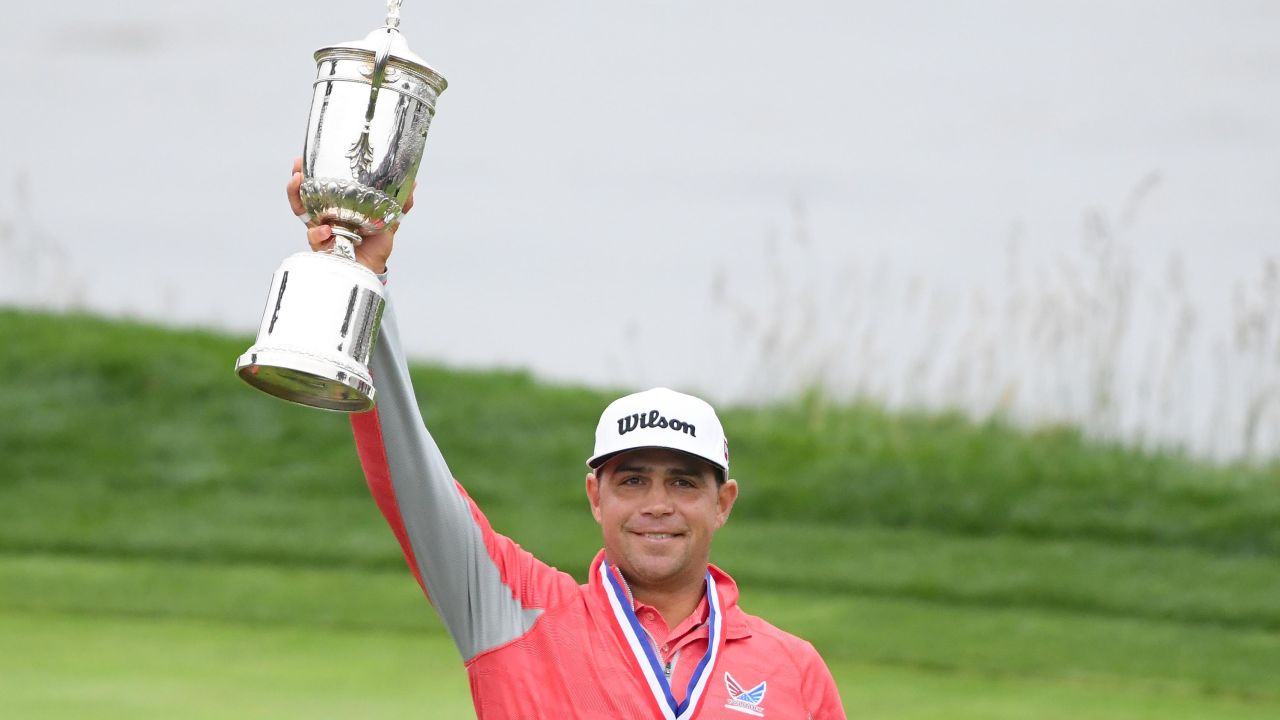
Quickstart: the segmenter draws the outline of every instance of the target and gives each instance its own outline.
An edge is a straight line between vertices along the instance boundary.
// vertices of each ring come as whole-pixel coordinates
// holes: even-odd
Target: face
[[[702,582],[714,533],[726,522],[737,493],[737,483],[731,479],[719,486],[711,464],[675,450],[652,448],[623,453],[586,478],[587,493],[595,519],[601,525],[607,557],[621,569],[633,586],[644,588],[669,589]]]

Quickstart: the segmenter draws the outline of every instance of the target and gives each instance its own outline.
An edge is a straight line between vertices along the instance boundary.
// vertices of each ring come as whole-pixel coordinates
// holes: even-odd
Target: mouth
[[[632,534],[640,538],[651,541],[659,542],[672,540],[683,536],[683,533],[661,532],[637,532],[633,531]]]

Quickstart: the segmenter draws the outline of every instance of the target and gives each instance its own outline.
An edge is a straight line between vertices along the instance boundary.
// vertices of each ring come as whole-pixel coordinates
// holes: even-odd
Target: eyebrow
[[[635,472],[642,473],[651,473],[655,470],[652,466],[636,464],[624,464],[618,466],[614,472],[623,473]],[[699,469],[694,467],[677,467],[666,473],[669,475],[675,475],[697,477],[701,475]]]

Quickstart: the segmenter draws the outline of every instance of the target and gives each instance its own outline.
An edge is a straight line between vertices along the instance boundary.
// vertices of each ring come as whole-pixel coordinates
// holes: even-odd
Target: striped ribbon
[[[608,599],[616,620],[663,715],[664,720],[689,720],[695,716],[714,669],[717,658],[724,643],[722,629],[722,613],[716,586],[710,572],[706,573],[706,594],[709,610],[708,626],[709,630],[707,649],[690,678],[684,701],[677,704],[666,676],[650,642],[645,641],[645,632],[634,612],[632,604],[616,574],[610,571],[608,560],[601,562],[600,570]]]

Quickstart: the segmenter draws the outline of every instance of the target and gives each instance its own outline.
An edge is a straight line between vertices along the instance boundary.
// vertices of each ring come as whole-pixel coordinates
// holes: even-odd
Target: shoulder
[[[738,644],[737,652],[726,656],[726,667],[743,671],[739,678],[744,677],[755,683],[755,677],[767,680],[772,691],[771,698],[782,706],[808,709],[809,716],[832,719],[845,717],[839,706],[838,693],[831,670],[811,642],[777,627],[761,618],[743,613],[750,636]],[[730,643],[725,649],[732,647],[735,643]]]
[[[777,627],[763,618],[740,610],[740,616],[751,633],[752,639],[759,645],[771,646],[777,651],[784,652],[798,665],[808,665],[814,662],[822,662],[820,655],[811,643],[803,638]]]

